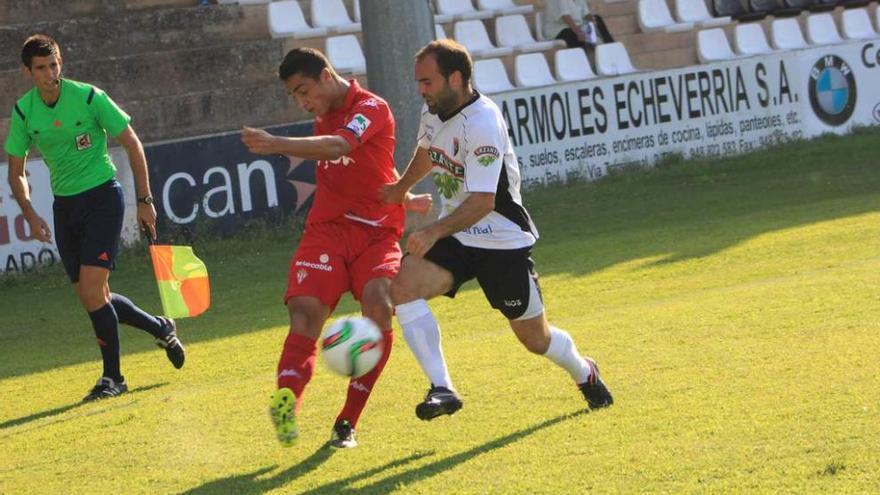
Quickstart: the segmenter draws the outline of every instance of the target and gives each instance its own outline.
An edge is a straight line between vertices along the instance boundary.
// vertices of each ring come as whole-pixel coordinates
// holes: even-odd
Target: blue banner
[[[158,216],[159,235],[162,242],[190,240],[197,232],[224,235],[233,234],[255,218],[269,223],[286,224],[291,215],[304,214],[310,206],[315,187],[315,163],[279,155],[261,156],[250,153],[242,143],[240,132],[222,135],[150,145],[145,150],[150,170],[150,179]],[[313,128],[312,123],[300,123],[266,128],[272,134],[288,136],[312,136]]]

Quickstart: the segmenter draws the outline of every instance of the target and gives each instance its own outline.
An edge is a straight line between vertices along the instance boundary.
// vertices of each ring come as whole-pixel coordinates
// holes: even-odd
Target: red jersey
[[[400,237],[405,223],[405,212],[403,206],[386,204],[381,198],[380,191],[383,185],[396,182],[394,166],[395,123],[390,109],[384,100],[370,92],[361,88],[356,80],[349,80],[350,86],[344,103],[341,107],[315,119],[315,135],[340,135],[351,145],[351,152],[335,160],[318,160],[316,167],[316,191],[313,205],[307,219],[307,224],[325,222],[358,222],[380,228],[393,229]]]

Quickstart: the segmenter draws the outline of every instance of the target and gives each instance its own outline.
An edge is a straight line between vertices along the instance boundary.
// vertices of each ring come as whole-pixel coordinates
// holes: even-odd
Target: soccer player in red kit
[[[379,192],[383,186],[395,183],[398,177],[393,160],[395,123],[387,103],[377,96],[361,88],[356,80],[346,80],[338,75],[321,52],[308,48],[296,48],[287,53],[279,68],[279,75],[289,93],[301,108],[315,115],[314,136],[295,138],[274,136],[264,131],[245,127],[242,133],[243,142],[251,152],[259,154],[282,154],[317,161],[315,198],[307,218],[304,234],[291,262],[285,300],[290,316],[290,330],[283,347],[277,371],[277,387],[270,404],[270,413],[280,442],[287,447],[298,437],[296,414],[302,403],[302,395],[315,367],[317,342],[324,324],[345,292],[351,291],[361,305],[362,313],[383,329],[384,353],[376,367],[366,375],[350,381],[345,405],[336,420],[331,435],[331,445],[338,448],[356,447],[354,429],[372,390],[386,363],[392,346],[390,285],[400,266],[401,252],[398,243],[405,223],[405,208],[423,213],[431,209],[430,195],[410,196],[403,206],[383,203]]]

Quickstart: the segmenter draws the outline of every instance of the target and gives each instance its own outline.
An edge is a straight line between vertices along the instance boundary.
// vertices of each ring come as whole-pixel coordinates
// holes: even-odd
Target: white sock
[[[440,330],[436,320],[425,299],[419,299],[414,301],[395,306],[397,318],[403,330],[404,338],[423,371],[434,386],[442,386],[454,391],[443,354],[440,339]]]
[[[568,333],[561,329],[551,326],[550,329],[550,341],[547,352],[543,355],[565,370],[569,373],[576,384],[581,384],[587,381],[589,377],[591,368],[584,358],[579,354],[573,341]]]

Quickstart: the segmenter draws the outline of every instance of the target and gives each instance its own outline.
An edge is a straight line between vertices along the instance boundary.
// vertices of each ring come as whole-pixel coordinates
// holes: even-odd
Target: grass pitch
[[[718,162],[670,164],[653,169],[619,174],[598,183],[533,191],[525,195],[542,235],[535,254],[551,322],[571,332],[581,351],[597,359],[617,401],[609,410],[584,414],[582,400],[564,372],[522,349],[473,284],[454,301],[431,302],[443,328],[445,353],[466,407],[454,416],[423,424],[412,413],[427,385],[399,333],[391,359],[359,426],[359,448],[337,453],[323,447],[347,384],[320,367],[306,392],[299,443],[289,450],[278,447],[266,413],[277,357],[286,332],[286,313],[280,301],[294,237],[284,232],[195,246],[211,271],[215,305],[204,317],[179,322],[189,353],[186,368],[176,372],[144,333],[122,328],[123,369],[133,393],[87,406],[78,402],[101,373],[90,325],[59,270],[0,281],[0,493],[184,493],[207,494],[294,493],[706,493],[864,493],[880,491],[880,377],[878,373],[880,293],[880,133],[873,129],[847,137],[828,137]],[[129,253],[112,279],[112,288],[157,312],[158,298],[146,256]],[[357,307],[347,298],[338,311],[353,312]]]

